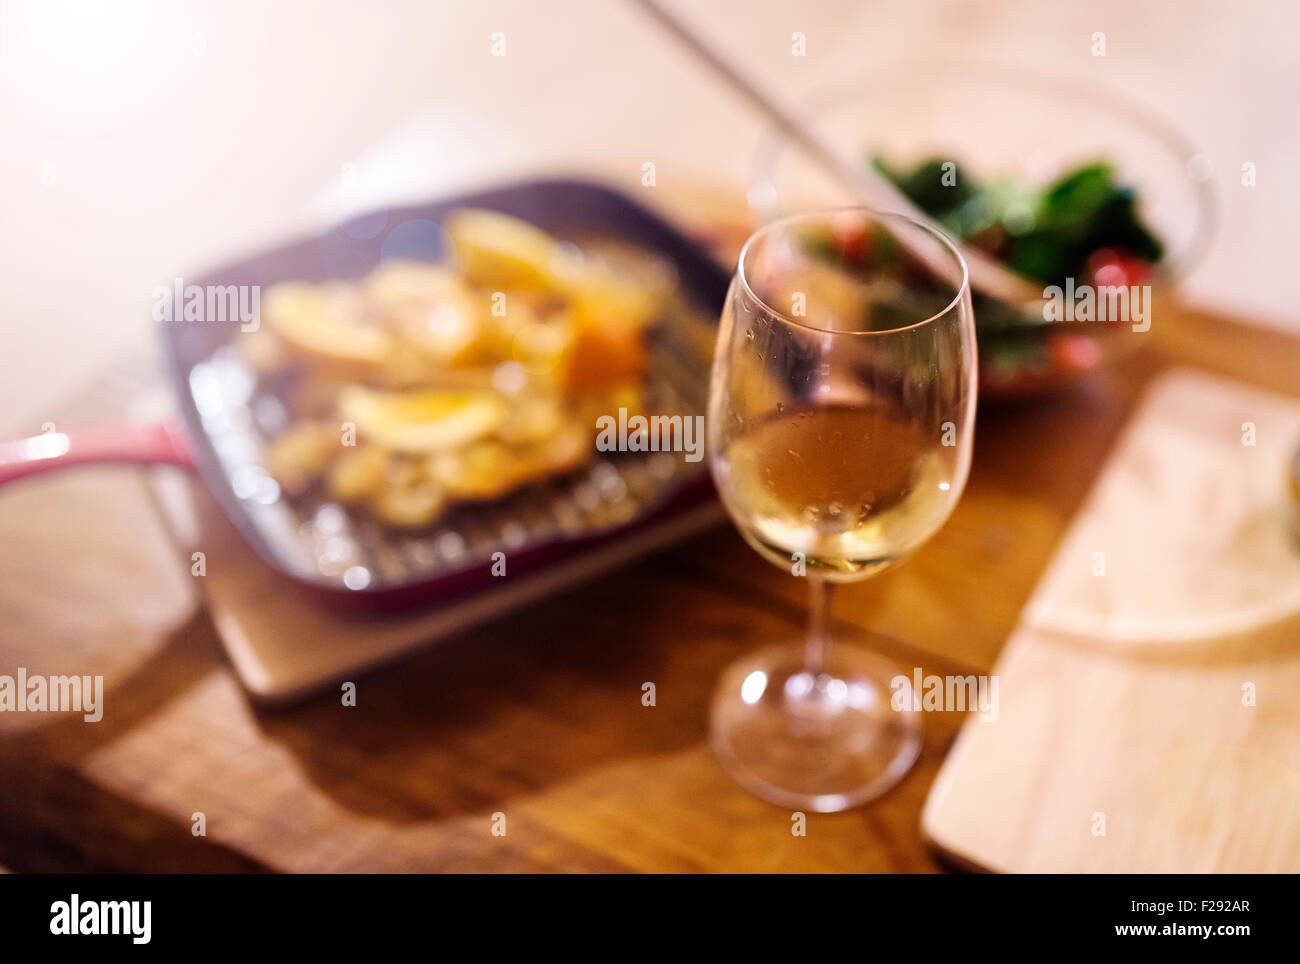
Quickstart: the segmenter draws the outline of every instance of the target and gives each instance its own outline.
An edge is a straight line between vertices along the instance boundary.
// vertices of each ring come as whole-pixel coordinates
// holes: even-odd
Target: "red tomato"
[[[860,218],[831,221],[835,242],[846,264],[859,265],[865,263],[867,253],[866,248],[867,237],[866,226]]]
[[[1087,268],[1095,286],[1099,288],[1136,286],[1144,283],[1151,271],[1151,263],[1122,249],[1102,248],[1094,252],[1088,259]]]

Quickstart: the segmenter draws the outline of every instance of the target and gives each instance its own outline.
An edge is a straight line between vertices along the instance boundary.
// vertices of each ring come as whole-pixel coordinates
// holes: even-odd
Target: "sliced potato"
[[[376,387],[394,390],[406,390],[421,389],[442,381],[442,374],[448,367],[432,358],[404,337],[398,336],[394,338],[393,350],[381,365],[371,373],[364,383]],[[353,379],[355,384],[363,379]]]
[[[428,473],[440,485],[450,498],[465,501],[488,501],[502,497],[523,482],[520,462],[509,447],[500,442],[489,440],[476,443],[456,451],[440,453],[431,457],[427,464]]]
[[[441,299],[437,303],[407,307],[394,316],[395,328],[422,352],[437,362],[454,367],[464,367],[476,361],[481,355],[484,331],[471,301],[458,296]]]
[[[334,423],[306,422],[297,425],[269,444],[264,453],[264,464],[267,471],[288,495],[301,495],[319,478],[332,458],[340,452],[342,437],[339,429]]]
[[[491,210],[466,208],[453,212],[443,223],[453,242],[467,282],[472,286],[497,290],[522,289],[552,290],[565,288],[573,271],[572,261],[549,234],[526,222]]]
[[[563,414],[557,398],[541,395],[528,395],[519,398],[511,407],[510,415],[502,424],[497,433],[501,440],[510,444],[524,444],[544,441],[549,438],[561,427]]]
[[[586,462],[594,451],[594,432],[575,420],[568,420],[546,441],[534,443],[521,450],[520,455],[523,465],[523,471],[532,479],[539,479],[571,471]]]
[[[516,330],[512,345],[511,358],[522,365],[530,374],[553,379],[562,375],[566,368],[573,349],[576,333],[571,317],[565,313],[544,321],[534,321]]]
[[[395,488],[407,488],[415,486],[422,481],[425,477],[418,462],[406,457],[394,455],[388,458],[384,468],[384,486]]]
[[[413,303],[422,304],[440,297],[442,293],[458,283],[454,272],[444,264],[407,260],[388,260],[373,270],[360,285],[365,298],[380,311],[397,312]]]
[[[662,308],[662,298],[647,286],[600,270],[585,272],[581,282],[573,289],[573,311],[580,325],[600,326],[613,323],[640,329],[652,322]]]
[[[388,485],[378,493],[372,504],[377,516],[388,524],[405,528],[416,528],[430,525],[446,508],[446,500],[440,489],[431,481],[423,481],[410,486]]]
[[[479,316],[482,329],[482,353],[494,362],[513,358],[515,341],[520,332],[540,322],[541,318],[531,303],[517,292],[506,293],[502,313],[493,313],[492,293],[483,292],[478,300]]]
[[[497,429],[506,416],[505,402],[493,392],[443,391],[384,392],[350,384],[339,393],[339,414],[343,420],[353,422],[362,438],[369,442],[398,452],[423,453],[458,447],[488,435]]]
[[[359,311],[349,311],[347,301],[326,287],[302,282],[287,282],[274,285],[266,293],[263,316],[269,328],[277,334],[288,347],[311,360],[353,366],[377,366],[385,360],[392,348],[392,339],[389,333],[366,322]]]
[[[384,450],[373,446],[363,446],[348,449],[329,466],[328,479],[329,490],[332,497],[345,502],[362,502],[375,498],[384,487],[388,456]]]
[[[362,285],[370,309],[395,333],[408,340],[423,353],[442,364],[465,365],[475,360],[484,335],[481,306],[451,270],[443,265],[394,260],[375,269]]]

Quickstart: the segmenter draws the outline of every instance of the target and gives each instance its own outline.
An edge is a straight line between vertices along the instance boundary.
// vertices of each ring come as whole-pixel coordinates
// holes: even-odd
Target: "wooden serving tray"
[[[930,843],[961,863],[990,870],[1019,872],[1300,872],[1300,623],[1300,550],[1286,525],[1286,464],[1300,433],[1300,403],[1212,376],[1176,370],[1162,377],[1147,394],[1046,572],[992,672],[999,677],[1000,706],[997,721],[967,720],[933,787],[921,817]]]

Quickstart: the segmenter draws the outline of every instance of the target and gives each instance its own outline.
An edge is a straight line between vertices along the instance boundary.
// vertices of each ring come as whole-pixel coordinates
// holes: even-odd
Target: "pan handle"
[[[78,465],[114,463],[125,464],[166,464],[192,468],[194,463],[187,436],[181,422],[168,421],[146,425],[119,425],[84,429],[66,433],[53,431],[11,442],[0,442],[0,485],[31,475]]]

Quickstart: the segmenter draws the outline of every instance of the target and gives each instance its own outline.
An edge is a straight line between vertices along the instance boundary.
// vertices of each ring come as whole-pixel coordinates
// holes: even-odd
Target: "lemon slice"
[[[290,346],[310,356],[328,361],[367,365],[377,365],[383,362],[392,348],[392,338],[385,330],[357,323],[349,317],[339,298],[318,286],[302,282],[287,282],[274,285],[267,291],[263,311],[264,318],[270,328]]]
[[[498,428],[505,418],[505,405],[499,397],[489,392],[433,391],[385,392],[352,385],[344,387],[339,396],[339,414],[344,420],[353,422],[362,437],[379,446],[401,452],[424,453],[457,447],[484,437]]]
[[[443,223],[453,242],[467,281],[471,286],[494,289],[535,289],[552,290],[567,287],[572,262],[553,238],[540,229],[524,221],[491,210],[466,208],[453,212]]]

